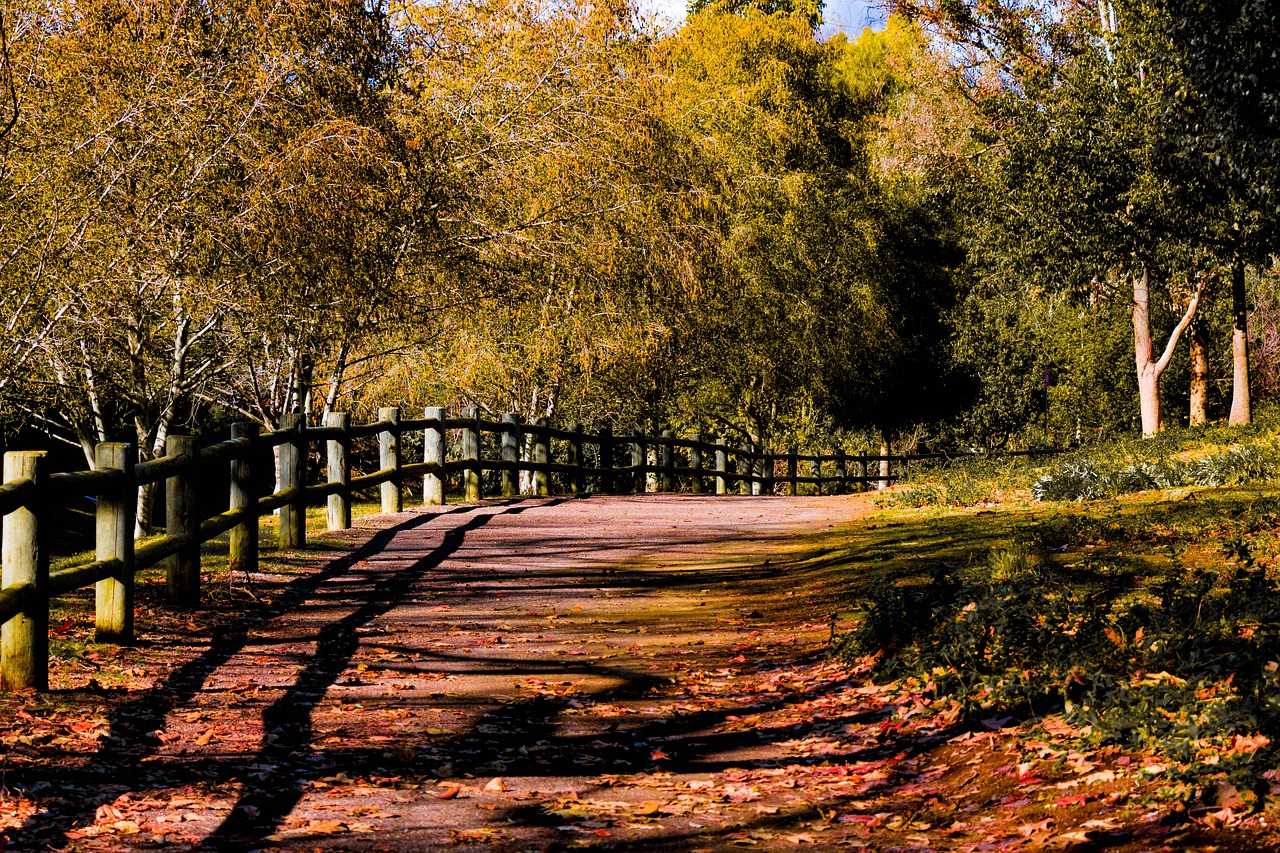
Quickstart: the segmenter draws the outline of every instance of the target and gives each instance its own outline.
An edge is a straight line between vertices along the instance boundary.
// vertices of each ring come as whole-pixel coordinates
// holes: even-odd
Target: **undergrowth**
[[[1096,742],[1151,749],[1168,760],[1170,774],[1190,781],[1209,771],[1242,786],[1256,784],[1261,773],[1277,766],[1274,743],[1280,740],[1280,583],[1254,564],[1247,542],[1234,540],[1217,570],[1187,569],[1175,559],[1169,569],[1139,578],[1129,563],[1105,559],[1067,567],[1018,542],[967,568],[940,564],[926,582],[882,587],[871,595],[861,624],[836,642],[839,652],[850,657],[874,656],[878,677],[915,677],[934,683],[938,695],[958,699],[972,720],[1003,713],[1029,717],[1059,712]]]
[[[1045,457],[1021,456],[978,455],[932,462],[914,463],[899,482],[899,487],[877,496],[875,501],[878,506],[890,508],[941,507],[963,507],[981,505],[997,500],[1003,494],[1026,488],[1027,481],[1043,468]]]
[[[1191,486],[1223,486],[1257,482],[1272,477],[1280,467],[1280,450],[1270,444],[1235,447],[1224,452],[1186,461],[1166,458],[1143,460],[1120,464],[1082,456],[1064,462],[1053,472],[1040,477],[1031,487],[1035,499],[1043,501],[1091,500],[1153,489],[1166,489]]]

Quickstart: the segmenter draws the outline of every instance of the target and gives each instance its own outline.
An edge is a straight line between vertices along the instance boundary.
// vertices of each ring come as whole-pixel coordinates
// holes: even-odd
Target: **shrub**
[[[1164,489],[1195,485],[1210,486],[1236,485],[1271,478],[1277,469],[1277,455],[1275,449],[1243,446],[1186,463],[1165,459],[1142,461],[1120,466],[1086,458],[1067,461],[1057,471],[1040,477],[1032,486],[1032,493],[1038,501],[1091,500],[1152,489]]]

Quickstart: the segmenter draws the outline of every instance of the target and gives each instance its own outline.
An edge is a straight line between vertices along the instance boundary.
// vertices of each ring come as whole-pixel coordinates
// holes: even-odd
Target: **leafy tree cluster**
[[[77,0],[18,4],[6,12],[0,278],[6,328],[0,398],[6,431],[35,428],[84,448],[111,437],[135,440],[143,457],[161,453],[168,433],[250,417],[271,427],[284,412],[437,403],[588,420],[661,421],[761,442],[818,436],[834,424],[889,429],[930,417],[948,392],[945,341],[960,257],[953,239],[948,189],[931,174],[884,168],[883,124],[912,89],[913,64],[935,63],[919,30],[901,25],[858,41],[815,39],[816,8],[706,8],[673,34],[652,31],[628,4],[544,4],[507,0],[409,5],[318,0],[263,5]]]
[[[144,457],[161,452],[167,434],[250,417],[272,427],[284,412],[443,404],[573,420],[659,423],[770,444],[820,442],[834,428],[867,430],[882,439],[928,423],[934,434],[1000,444],[1048,427],[1058,438],[1163,424],[1159,382],[1175,376],[1197,421],[1231,400],[1232,420],[1248,420],[1249,288],[1269,307],[1277,109],[1266,4],[1124,0],[1113,5],[906,3],[883,32],[817,39],[822,4],[699,4],[679,30],[654,30],[627,2],[543,4],[521,0],[395,4],[346,0],[228,3],[21,0],[0,21],[0,414],[6,434],[35,429],[86,449],[104,438],[132,438]]]
[[[1156,433],[1168,419],[1161,397],[1161,380],[1174,375],[1191,424],[1228,413],[1232,424],[1250,420],[1249,283],[1268,280],[1276,244],[1273,151],[1279,117],[1274,61],[1275,16],[1269,3],[1184,3],[1136,0],[1092,4],[944,3],[903,1],[898,10],[933,31],[952,51],[954,71],[980,116],[972,131],[987,146],[971,182],[964,238],[977,286],[966,293],[966,324],[956,354],[983,389],[968,422],[995,435],[1035,420],[1035,409],[1052,401],[1060,412],[1057,435],[1070,434],[1073,419],[1087,430],[1122,427],[1135,408],[1118,400],[1101,410],[1105,425],[1080,402],[1082,393],[1105,399],[1118,387],[1135,390],[1142,433]],[[1109,383],[1091,367],[1125,321],[1132,321],[1129,377],[1112,369]],[[1072,315],[1093,324],[1106,314],[1113,320],[1104,334],[1087,336],[1088,346],[1072,347]],[[1059,377],[1059,385],[1035,394],[1029,377],[1044,370]],[[1007,368],[1016,363],[1025,381],[1011,383]],[[1025,336],[1034,329],[1042,345],[1028,350]]]

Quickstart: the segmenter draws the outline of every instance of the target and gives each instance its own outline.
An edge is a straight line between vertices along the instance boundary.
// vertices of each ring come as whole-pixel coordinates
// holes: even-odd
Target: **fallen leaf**
[[[1052,818],[1047,818],[1041,821],[1022,825],[1017,828],[1018,833],[1028,838],[1037,835],[1049,833],[1053,828],[1055,824]]]
[[[504,792],[507,790],[503,781],[502,777],[496,777],[484,786],[483,790],[490,792]]]
[[[456,798],[462,790],[462,786],[459,784],[451,784],[436,795],[436,798],[444,800]]]
[[[327,820],[310,820],[304,829],[307,834],[322,835],[340,834],[352,831],[346,822],[334,819]]]

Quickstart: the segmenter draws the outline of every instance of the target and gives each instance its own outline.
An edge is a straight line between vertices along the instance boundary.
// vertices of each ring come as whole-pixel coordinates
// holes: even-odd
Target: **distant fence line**
[[[644,492],[650,485],[664,493],[683,486],[693,493],[772,494],[779,482],[794,496],[802,484],[839,491],[892,482],[906,462],[940,455],[880,456],[837,450],[830,454],[775,453],[696,435],[678,439],[670,430],[652,437],[635,430],[618,436],[607,423],[594,435],[575,425],[559,430],[542,418],[528,425],[512,413],[492,422],[471,408],[452,418],[441,408],[428,408],[421,419],[402,419],[398,408],[383,408],[374,423],[354,425],[346,413],[330,413],[321,426],[308,426],[304,414],[283,415],[280,429],[263,433],[257,423],[234,424],[230,439],[201,448],[191,436],[168,436],[164,457],[138,464],[131,444],[107,442],[96,445],[94,470],[68,473],[48,472],[43,451],[13,451],[5,454],[0,510],[3,517],[0,601],[0,689],[48,688],[48,608],[53,597],[95,584],[95,639],[120,644],[133,640],[134,573],[165,561],[168,601],[174,608],[194,608],[200,601],[201,545],[227,532],[229,567],[234,571],[255,572],[259,557],[259,518],[278,511],[277,544],[283,550],[306,545],[306,508],[325,503],[328,530],[349,529],[353,494],[380,486],[382,513],[402,512],[405,484],[421,477],[423,504],[443,505],[449,474],[461,474],[461,498],[469,503],[484,499],[487,484],[502,498],[519,496],[521,473],[531,476],[533,495],[550,495],[554,485],[571,494]],[[95,560],[50,572],[51,513],[84,494],[96,496]],[[165,534],[136,545],[134,534],[138,488],[165,483]],[[205,517],[200,510],[199,489],[214,478],[214,466],[229,466],[228,510]],[[377,438],[379,471],[353,477],[350,453],[354,439]],[[325,444],[325,482],[306,483],[312,444]],[[423,462],[402,462],[402,440],[410,433],[422,433]],[[268,494],[258,494],[268,464],[275,469],[275,488]],[[447,459],[450,444],[459,448],[458,458]],[[486,483],[487,472],[497,472],[497,483]]]

